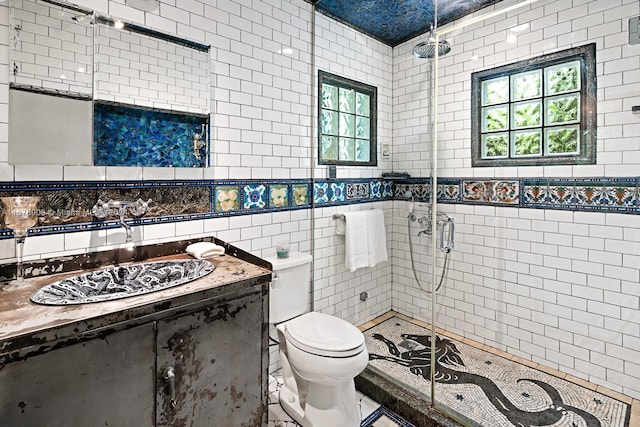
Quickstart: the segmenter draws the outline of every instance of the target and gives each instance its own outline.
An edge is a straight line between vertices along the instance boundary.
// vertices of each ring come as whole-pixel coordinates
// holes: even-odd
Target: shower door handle
[[[454,248],[455,238],[455,223],[453,219],[448,217],[440,222],[440,249],[443,253],[447,254],[451,252]],[[446,238],[446,244],[445,241],[445,236]]]

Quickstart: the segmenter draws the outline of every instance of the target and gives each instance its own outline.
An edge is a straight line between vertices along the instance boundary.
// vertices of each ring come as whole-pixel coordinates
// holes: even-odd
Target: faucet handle
[[[103,202],[100,198],[92,208],[91,212],[94,217],[100,220],[103,220],[108,216],[110,207],[110,202],[112,201],[107,202]]]
[[[148,199],[147,201],[143,201],[140,197],[136,202],[131,203],[129,207],[130,212],[132,216],[136,217],[140,217],[144,215],[148,210],[149,209],[149,205],[152,201],[152,199]]]

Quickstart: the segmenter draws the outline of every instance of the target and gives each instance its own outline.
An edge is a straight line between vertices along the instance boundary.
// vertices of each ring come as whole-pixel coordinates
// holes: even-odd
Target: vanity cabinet
[[[112,426],[116,427],[173,426],[267,426],[268,331],[268,283],[270,272],[225,256],[207,280],[216,281],[216,272],[232,283],[212,288],[203,283],[201,291],[189,293],[121,311],[108,318],[95,317],[74,324],[61,319],[59,329],[45,329],[27,338],[30,345],[17,345],[15,341],[0,341],[0,350],[11,348],[12,352],[0,351],[0,427],[73,427]],[[250,275],[244,280],[232,281],[232,273]],[[30,305],[35,314],[47,307]]]

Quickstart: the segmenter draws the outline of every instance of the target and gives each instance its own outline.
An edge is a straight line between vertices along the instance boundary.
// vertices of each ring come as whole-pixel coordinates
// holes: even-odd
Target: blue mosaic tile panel
[[[244,196],[243,207],[245,209],[264,209],[267,205],[266,187],[262,184],[249,184],[244,186],[243,191],[244,191],[243,196]]]
[[[147,166],[170,167],[203,167],[207,165],[207,159],[209,135],[209,117],[205,116],[154,110],[126,105],[101,102],[95,102],[94,107],[94,131],[93,152],[94,164],[102,166]],[[197,134],[201,143],[196,145],[194,139]]]

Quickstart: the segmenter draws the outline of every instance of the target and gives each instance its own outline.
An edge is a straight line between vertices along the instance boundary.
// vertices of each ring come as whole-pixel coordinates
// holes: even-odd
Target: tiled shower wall
[[[378,134],[380,143],[391,143],[392,77],[392,49],[320,14],[315,15],[315,57],[311,57],[312,6],[302,0],[234,1],[162,1],[158,12],[144,13],[126,6],[124,0],[74,0],[76,4],[106,14],[211,46],[211,149],[212,153],[211,168],[108,167],[40,165],[11,165],[7,163],[8,36],[4,38],[0,52],[5,69],[0,75],[2,88],[0,116],[0,181],[62,182],[66,181],[213,180],[237,179],[276,180],[322,178],[327,176],[327,167],[314,168],[316,127],[311,116],[317,99],[310,88],[318,68],[378,87]],[[377,207],[385,211],[389,239],[392,230],[390,224],[391,200],[357,205],[288,211],[160,223],[133,227],[134,241],[147,244],[212,235],[259,255],[273,254],[276,241],[284,236],[290,240],[293,250],[311,252],[313,248],[318,256],[314,273],[317,279],[316,308],[360,324],[390,309],[391,263],[347,274],[344,269],[344,237],[334,236],[333,212]],[[34,236],[29,238],[25,247],[26,257],[34,259],[118,247],[124,240],[124,229],[110,229]],[[378,177],[390,169],[390,160],[380,159],[377,168],[338,168],[338,178]],[[10,261],[14,252],[12,239],[0,239],[0,258]],[[0,20],[4,33],[8,33],[8,6],[0,4]],[[360,290],[368,291],[368,301],[359,301]],[[294,49],[290,56],[281,52],[286,48]]]
[[[640,170],[640,116],[631,112],[631,106],[640,104],[640,45],[628,45],[628,19],[640,13],[640,5],[636,0],[542,1],[444,36],[452,45],[452,52],[440,59],[438,175],[442,177],[497,179],[532,178],[637,177]],[[640,215],[628,214],[493,206],[442,204],[440,209],[455,218],[457,225],[456,245],[446,282],[436,308],[438,324],[446,329],[637,398],[640,397],[640,223]],[[471,168],[470,73],[591,42],[597,45],[598,126],[597,165],[583,166]],[[419,38],[394,49],[394,168],[428,176],[429,153],[425,141],[429,141],[429,83],[431,61],[414,59],[410,51]],[[394,211],[393,309],[430,322],[431,313],[427,295],[418,289],[410,269],[407,224],[408,203],[397,201]],[[414,249],[424,288],[429,284],[430,240],[413,237]],[[505,41],[510,33],[518,38],[514,45]],[[512,34],[509,28],[519,26],[526,31]],[[494,6],[500,8],[516,2],[507,0]],[[437,270],[440,275],[443,258],[439,253]],[[410,225],[414,237],[419,224]],[[419,216],[427,211],[420,205]]]

